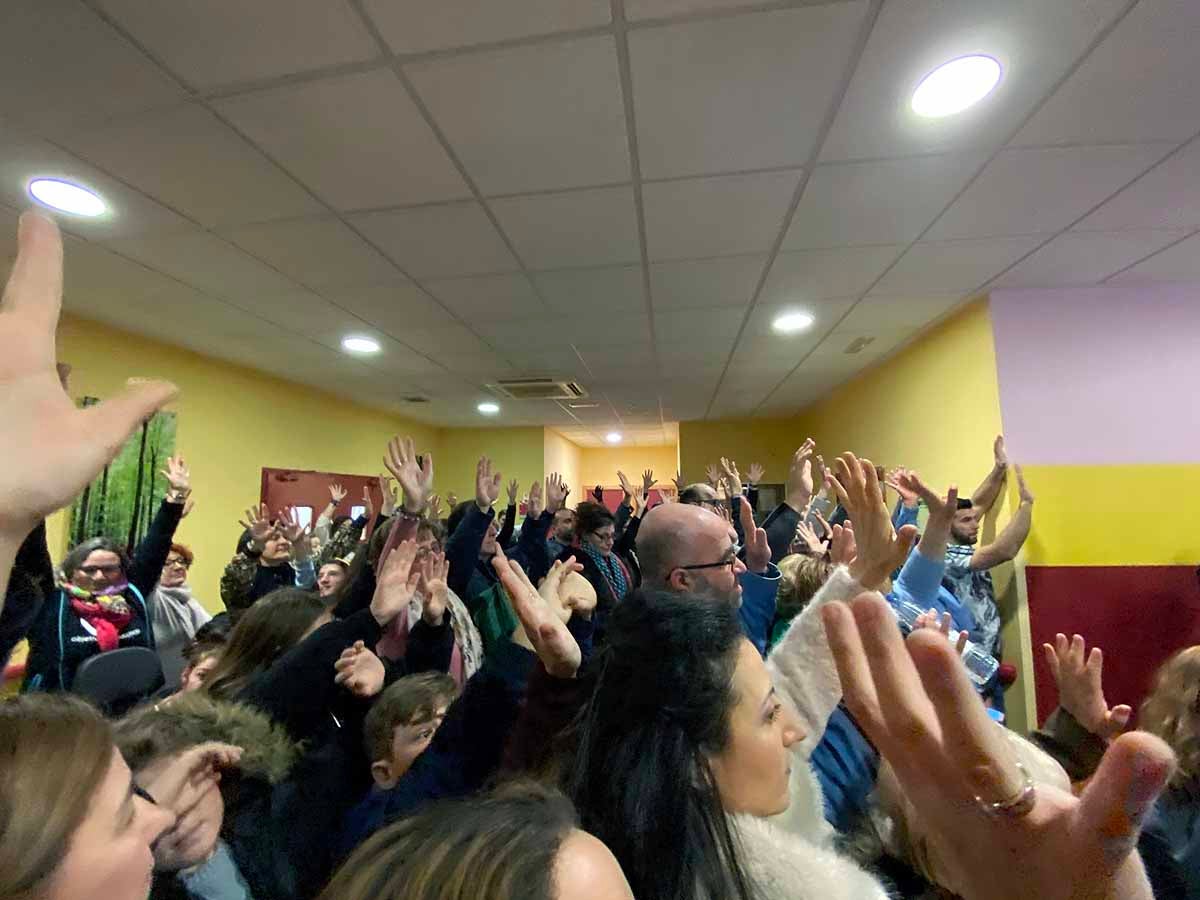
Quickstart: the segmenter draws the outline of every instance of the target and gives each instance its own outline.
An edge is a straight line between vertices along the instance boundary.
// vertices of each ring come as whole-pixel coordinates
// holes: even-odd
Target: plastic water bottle
[[[994,656],[968,640],[962,653],[961,657],[970,678],[976,685],[983,686],[994,676],[999,666],[999,662]],[[898,599],[890,604],[901,625],[902,630],[907,634],[915,628],[917,619],[927,611],[908,601]],[[951,646],[957,646],[959,632],[951,630],[948,636]]]

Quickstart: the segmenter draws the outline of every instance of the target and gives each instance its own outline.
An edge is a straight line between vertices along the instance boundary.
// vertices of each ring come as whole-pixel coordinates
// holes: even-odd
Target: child
[[[366,718],[364,727],[366,751],[371,762],[371,774],[377,787],[385,790],[393,788],[431,741],[450,705],[458,695],[458,688],[453,678],[443,673],[427,672],[402,677],[384,691],[372,706]]]

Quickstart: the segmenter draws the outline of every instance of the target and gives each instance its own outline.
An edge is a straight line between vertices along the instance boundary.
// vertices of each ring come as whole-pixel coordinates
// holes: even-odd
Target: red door
[[[286,506],[296,506],[302,519],[313,523],[331,500],[329,486],[336,483],[346,489],[347,495],[337,508],[334,515],[357,515],[363,511],[364,503],[363,496],[364,488],[369,490],[374,510],[379,511],[382,499],[377,476],[270,468],[263,467],[261,481],[260,502],[265,503],[273,516]]]

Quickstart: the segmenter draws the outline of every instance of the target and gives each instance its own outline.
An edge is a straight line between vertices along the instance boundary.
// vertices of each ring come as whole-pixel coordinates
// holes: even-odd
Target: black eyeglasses
[[[190,568],[190,564],[187,560],[182,558],[170,557],[164,562],[164,567],[170,567],[177,566],[186,569]]]
[[[89,577],[94,577],[101,574],[110,577],[114,577],[122,572],[122,567],[118,564],[108,564],[104,565],[81,566],[77,569]]]
[[[732,556],[728,559],[716,562],[704,564],[676,566],[675,568],[686,570],[700,570],[714,568],[729,567],[731,571],[737,562],[742,549],[741,545],[734,545],[732,548]]]

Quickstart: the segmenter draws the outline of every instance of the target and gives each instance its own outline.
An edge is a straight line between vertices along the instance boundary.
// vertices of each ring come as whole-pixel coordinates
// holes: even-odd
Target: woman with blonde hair
[[[1153,808],[1142,835],[1141,849],[1159,898],[1200,898],[1200,644],[1177,651],[1156,673],[1151,693],[1140,708],[1138,723],[1140,728],[1161,738],[1175,753],[1177,766],[1165,790]]]

